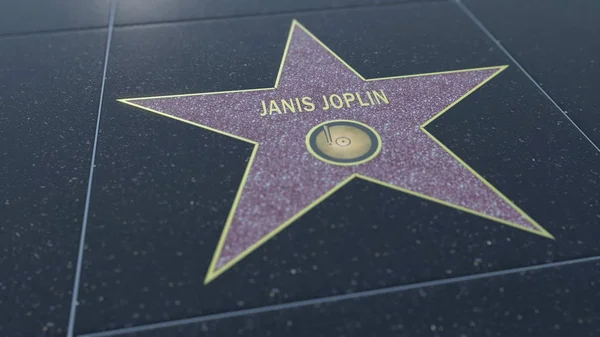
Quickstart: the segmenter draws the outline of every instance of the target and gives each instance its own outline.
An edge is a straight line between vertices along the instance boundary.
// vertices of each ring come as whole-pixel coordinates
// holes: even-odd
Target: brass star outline
[[[424,128],[507,68],[508,65],[464,69],[457,70],[366,79],[296,20],[293,20],[288,35],[282,58],[274,86],[270,88],[249,89],[199,93],[118,99],[118,101],[132,106],[224,135],[252,144],[253,149],[220,238],[204,281],[206,285],[229,269],[313,208],[352,180],[358,178],[418,197],[472,214],[550,239],[555,240],[553,236],[459,157],[428,131]],[[293,32],[296,27],[300,28],[360,79],[366,82],[424,76],[465,72],[479,70],[498,69],[495,73],[483,81],[421,125],[419,129],[428,136],[490,189],[533,225],[538,231],[497,218],[438,199],[359,174],[352,174],[334,187],[249,247],[241,253],[218,269],[216,267],[241,196],[259,147],[258,142],[196,123],[136,104],[135,100],[178,97],[273,90],[277,89],[286,59]]]

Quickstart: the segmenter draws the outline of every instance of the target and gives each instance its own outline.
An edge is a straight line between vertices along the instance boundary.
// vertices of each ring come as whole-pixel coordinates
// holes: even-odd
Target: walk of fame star
[[[360,178],[548,238],[552,236],[425,129],[426,125],[508,67],[502,66],[373,79],[365,79],[295,20],[291,27],[275,86],[271,88],[127,99],[122,102],[254,144],[253,151],[205,279],[206,284],[231,267],[352,179]]]

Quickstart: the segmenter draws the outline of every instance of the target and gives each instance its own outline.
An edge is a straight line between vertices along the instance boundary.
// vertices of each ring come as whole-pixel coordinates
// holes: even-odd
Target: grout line
[[[78,32],[101,31],[107,28],[107,26],[101,26],[89,25],[91,26],[79,27],[68,28],[50,29],[43,29],[39,30],[27,31],[8,33],[0,33],[0,39],[17,38],[32,36],[41,35],[63,34],[67,33]]]
[[[501,43],[485,26],[462,2],[461,0],[453,0],[462,11],[481,29],[514,64],[526,75],[544,95],[545,97],[553,103],[555,107],[559,109],[562,113],[571,123],[598,152],[600,152],[599,146],[594,143],[587,135],[568,115],[557,103],[538,83],[521,65],[508,51]]]
[[[79,337],[110,337],[120,335],[153,330],[164,328],[168,328],[191,324],[250,315],[322,304],[328,304],[334,302],[368,297],[382,295],[428,287],[438,286],[461,282],[471,281],[526,272],[530,272],[544,269],[553,268],[588,262],[600,261],[600,256],[594,256],[569,260],[503,270],[477,274],[423,282],[364,291],[348,294],[331,296],[274,305],[228,312],[206,315],[183,319],[138,326],[79,335]]]
[[[78,296],[82,269],[82,265],[87,227],[90,204],[92,184],[94,171],[96,154],[98,142],[102,107],[109,54],[113,31],[117,0],[111,0],[110,7],[110,14],[108,26],[108,30],[106,47],[99,103],[96,124],[92,153],[90,163],[90,169],[83,217],[81,230],[76,269],[72,294],[72,298],[68,324],[67,337],[72,337],[74,334],[75,319],[78,302]]]

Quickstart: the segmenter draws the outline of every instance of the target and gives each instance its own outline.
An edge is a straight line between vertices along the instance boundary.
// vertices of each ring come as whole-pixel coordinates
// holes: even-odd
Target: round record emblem
[[[309,152],[319,159],[330,164],[346,166],[361,164],[371,160],[378,155],[381,149],[381,139],[375,130],[365,124],[356,121],[346,120],[335,120],[325,122],[316,126],[307,134],[306,143]]]

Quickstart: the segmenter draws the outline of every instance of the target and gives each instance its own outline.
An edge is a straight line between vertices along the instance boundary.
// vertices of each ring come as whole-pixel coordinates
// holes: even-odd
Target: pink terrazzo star
[[[366,80],[347,65],[301,25],[294,21],[275,88],[121,100],[126,103],[233,136],[257,144],[206,278],[209,282],[284,228],[350,179],[357,176],[515,227],[547,237],[552,236],[462,162],[425,130],[426,124],[507,67],[503,66],[439,73]],[[382,149],[378,156],[368,162],[353,166],[337,166],[320,161],[307,151],[305,137],[312,128],[322,122],[339,119],[352,120],[366,124],[378,132],[382,140]],[[343,108],[323,110],[323,95],[373,92],[384,92],[389,103],[361,105],[356,102],[344,103]],[[271,100],[278,101],[310,97],[315,106],[314,111],[290,112],[264,111],[262,101],[266,102],[267,111]]]

